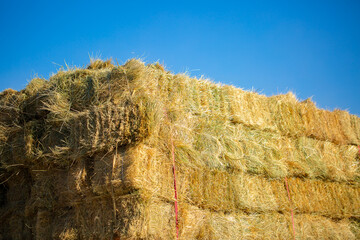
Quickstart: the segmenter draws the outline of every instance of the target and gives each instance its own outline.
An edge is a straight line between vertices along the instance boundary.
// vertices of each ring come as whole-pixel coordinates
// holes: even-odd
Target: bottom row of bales
[[[88,239],[133,239],[175,239],[176,228],[174,214],[174,204],[154,197],[149,198],[149,194],[137,194],[119,196],[113,201],[110,197],[101,199],[85,200],[76,204],[62,216],[53,216],[45,211],[38,211],[36,227],[36,239],[59,239],[63,240]],[[244,212],[226,213],[206,210],[187,204],[179,204],[179,239],[280,239],[292,239],[294,230],[296,239],[358,239],[360,233],[356,232],[355,223],[348,219],[337,220],[309,214],[295,214],[294,223],[292,226],[291,215],[276,212],[259,214],[249,214]]]
[[[37,166],[29,171],[23,170],[19,172],[9,181],[8,202],[12,202],[12,208],[6,212],[0,211],[5,220],[0,228],[3,234],[2,239],[57,239],[66,240],[91,239],[174,239],[176,233],[172,168],[172,164],[162,162],[160,158],[154,159],[146,158],[131,148],[118,150],[118,152],[104,153],[81,159],[68,170],[51,170]],[[295,239],[358,239],[360,235],[358,224],[360,198],[358,189],[337,183],[296,179],[288,179],[292,202],[289,201],[284,182],[246,174],[239,174],[235,182],[224,172],[212,173],[203,169],[189,169],[177,164],[177,173],[179,202],[179,239],[292,239],[295,230]],[[291,218],[291,208],[294,212],[294,219]],[[233,184],[230,188],[227,184]]]

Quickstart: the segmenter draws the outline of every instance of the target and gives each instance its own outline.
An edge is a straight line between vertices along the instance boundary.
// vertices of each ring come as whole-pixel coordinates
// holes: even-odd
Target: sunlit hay
[[[200,209],[190,205],[182,204],[180,210],[184,214],[180,216],[183,221],[181,221],[180,236],[183,239],[272,239],[293,239],[293,233],[290,213],[283,214],[279,213],[253,214],[246,214],[242,212],[234,213],[213,212]],[[307,214],[298,214],[294,216],[295,233],[295,237],[301,239],[333,239],[356,239],[356,235],[351,230],[351,222],[347,219],[339,221],[334,221],[324,217]],[[193,221],[193,219],[199,219],[199,222]]]
[[[43,108],[49,112],[47,116],[47,121],[53,125],[62,125],[72,117],[71,109],[71,105],[66,95],[62,94],[58,92],[50,92],[47,100],[44,104]]]
[[[38,119],[44,117],[48,113],[48,109],[45,108],[51,101],[50,95],[55,93],[53,89],[51,89],[51,84],[44,79],[38,78],[33,78],[23,91],[26,95],[26,99],[22,102],[21,107],[24,114],[28,121],[29,120]],[[57,104],[61,102],[57,102],[53,104]],[[57,108],[61,107],[61,103],[58,107]]]
[[[321,239],[342,237],[354,239],[349,226],[358,230],[353,220],[360,217],[359,159],[355,143],[359,140],[360,122],[358,117],[344,113],[320,110],[310,101],[299,103],[293,94],[269,97],[239,89],[189,77],[184,74],[173,75],[158,64],[146,65],[140,61],[132,59],[122,66],[113,66],[110,62],[92,61],[87,69],[61,70],[47,81],[36,79],[22,92],[8,91],[0,94],[0,123],[1,129],[0,158],[2,171],[11,176],[13,169],[27,169],[30,180],[23,183],[33,187],[30,198],[24,201],[35,237],[42,237],[65,238],[75,232],[74,238],[87,239],[171,239],[175,238],[174,205],[174,183],[172,151],[174,147],[181,239],[285,239],[292,238],[290,209],[294,211],[297,238]],[[289,200],[285,184],[286,176],[292,201]]]
[[[87,69],[71,69],[67,72],[61,71],[52,77],[49,82],[39,79],[34,79],[27,88],[28,95],[35,95],[26,100],[23,105],[29,119],[46,118],[48,123],[62,129],[77,112],[90,109],[92,105],[102,105],[109,101],[117,105],[130,99],[147,118],[149,129],[159,127],[161,115],[166,103],[170,119],[175,120],[174,124],[192,130],[198,119],[207,124],[206,128],[210,129],[222,124],[226,124],[227,120],[231,120],[233,115],[245,119],[238,121],[233,119],[233,123],[238,122],[252,127],[256,126],[262,129],[274,129],[271,117],[278,117],[281,124],[277,125],[282,134],[298,134],[289,130],[293,128],[297,130],[302,128],[298,116],[298,107],[307,104],[299,104],[294,96],[288,95],[275,97],[271,99],[282,98],[278,101],[270,101],[264,96],[239,90],[232,87],[218,85],[202,80],[192,79],[184,75],[173,75],[158,68],[154,65],[147,66],[136,60],[130,60],[123,66],[108,68],[102,68],[96,71]],[[315,120],[306,126],[309,131],[308,136],[324,139],[329,137],[331,141],[344,141],[335,134],[338,130],[339,121],[333,121],[335,127],[330,126],[331,114],[325,111],[318,111],[310,106],[308,110],[317,113],[311,118]],[[265,156],[265,161],[254,157],[249,168],[261,171],[270,176],[274,177],[279,176],[274,172],[283,172],[278,175],[283,176],[287,169],[271,161]],[[227,134],[215,138],[211,137],[206,139],[214,139],[213,143],[207,146],[215,146]],[[217,162],[221,165],[229,165],[216,155],[210,165]],[[324,126],[318,120],[319,118],[328,123],[325,130],[315,126]],[[227,138],[226,145],[234,146],[235,139]],[[228,157],[225,151],[221,151],[222,158],[233,159],[235,155]],[[275,112],[268,109],[270,105],[274,105]],[[323,134],[314,134],[319,128]],[[201,130],[203,136],[208,136],[206,131]],[[219,153],[212,154],[210,148],[208,152],[213,156]],[[295,125],[291,128],[291,118]],[[279,150],[272,153],[278,156]],[[187,137],[186,142],[188,143],[191,137]],[[225,149],[220,143],[220,150]],[[277,170],[270,170],[278,165]],[[249,149],[257,149],[255,145]],[[202,155],[209,155],[204,151]],[[333,134],[330,129],[335,129]],[[39,93],[35,94],[37,88]],[[237,107],[239,111],[235,111]]]
[[[327,179],[334,181],[355,181],[359,176],[359,163],[356,158],[357,152],[355,146],[347,145],[340,146],[330,142],[322,141],[304,137],[301,137],[297,139],[282,139],[283,148],[281,148],[281,152],[286,153],[284,157],[287,163],[290,173],[289,175],[312,178]]]
[[[200,80],[192,79],[192,84],[197,85],[196,89],[193,93],[193,98],[198,101],[198,108],[195,113],[201,115],[199,116],[205,117],[209,120],[211,119],[215,119],[218,121],[226,121],[230,119],[229,116],[230,115],[229,108],[229,104],[225,96],[225,90],[221,85],[217,84],[201,79]]]
[[[345,137],[342,130],[341,131],[341,126],[336,114],[333,113],[335,112],[331,112],[326,110],[322,110],[318,109],[319,116],[318,114],[319,118],[323,124],[323,127],[326,131],[326,135],[325,139],[329,139],[331,141],[335,143],[343,144],[350,143],[348,139],[345,139]]]
[[[91,58],[90,63],[87,67],[87,69],[93,70],[97,70],[107,68],[113,68],[114,66],[111,59],[104,61],[103,61],[100,59],[92,59]]]
[[[51,113],[52,106],[57,109],[61,106],[53,106],[54,105],[61,105],[62,101],[67,102],[62,110],[68,113],[69,111],[76,112],[85,110],[94,105],[100,105],[110,101],[118,104],[120,100],[116,100],[118,92],[120,99],[125,89],[123,75],[118,79],[116,74],[111,74],[121,67],[113,68],[103,68],[95,71],[87,69],[73,69],[66,72],[60,71],[49,79],[49,83],[51,87],[51,91],[49,93],[50,103],[46,105],[46,106]],[[56,101],[60,98],[60,104]],[[56,110],[55,113],[60,112]]]
[[[306,130],[305,131],[306,136],[314,137],[318,139],[331,141],[336,143],[343,144],[356,144],[359,140],[359,138],[354,139],[354,138],[350,132],[354,131],[349,125],[346,121],[346,113],[342,114],[342,111],[337,110],[333,112],[328,111],[316,108],[315,104],[310,100],[306,100],[300,104],[302,117],[303,118]],[[359,118],[355,116],[355,119]]]
[[[55,91],[66,97],[66,100],[69,102],[71,111],[81,111],[85,109],[91,105],[98,103],[98,96],[97,98],[98,91],[101,85],[96,76],[89,70],[82,70],[72,70],[69,72],[60,72],[50,78],[50,84],[54,86]],[[101,71],[107,71],[109,70],[99,70],[100,72],[97,74],[101,74]],[[65,111],[69,111],[68,107],[66,106]]]
[[[287,138],[279,134],[271,132],[267,132],[238,125],[236,127],[216,120],[209,121],[198,117],[199,120],[193,119],[191,125],[185,126],[186,123],[179,124],[175,122],[173,129],[175,135],[176,157],[179,162],[183,161],[196,166],[206,166],[211,168],[230,169],[248,172],[268,176],[274,178],[281,178],[287,175],[305,177],[327,179],[338,181],[354,181],[358,176],[358,172],[359,164],[356,158],[356,149],[352,146],[339,146],[335,144],[304,137],[295,138]],[[347,149],[352,149],[352,155],[344,156],[342,148]],[[170,137],[162,136],[165,139]]]
[[[243,124],[261,128],[262,129],[274,129],[271,119],[270,113],[268,109],[268,101],[266,97],[252,92],[247,92],[243,90],[230,86],[224,86],[223,89],[225,93],[228,97],[229,102],[230,120],[234,123],[241,123]]]
[[[360,145],[360,118],[358,116],[352,115],[351,116],[351,122],[352,130],[355,134],[356,133],[358,141],[356,142],[355,143],[355,144]]]
[[[334,218],[340,218],[354,216],[359,216],[360,212],[360,188],[357,186],[352,186],[332,182],[328,182],[309,180],[304,180],[297,178],[292,178],[288,180],[290,193],[294,207],[296,212],[311,213],[316,212],[319,214],[326,216],[330,216]],[[282,196],[286,195],[286,193],[278,193]],[[277,194],[278,192],[273,192]]]
[[[208,125],[199,123],[193,130],[193,134],[195,134],[192,148],[196,151],[192,153],[199,154],[201,161],[206,165],[211,168],[216,167],[226,167],[224,161],[218,157],[221,155],[222,149],[221,143],[219,137],[219,131],[226,130],[220,122],[214,123],[214,129],[207,129]]]
[[[173,203],[164,201],[157,198],[147,199],[146,193],[138,195],[137,194],[118,197],[116,201],[117,211],[117,215],[116,222],[113,223],[111,201],[105,198],[101,199],[96,199],[89,201],[83,200],[74,205],[76,216],[78,226],[83,226],[73,230],[78,232],[80,237],[85,239],[103,237],[110,238],[113,228],[115,236],[126,239],[173,239],[175,236],[175,224]],[[231,213],[217,212],[199,208],[185,203],[180,203],[179,208],[180,217],[179,234],[180,239],[257,239],[288,239],[293,237],[292,224],[290,213],[282,214],[283,213],[248,214],[243,212]],[[296,214],[294,218],[295,230],[295,234],[296,238],[305,239],[325,239],[331,236],[331,239],[356,239],[354,233],[351,232],[351,223],[347,218],[337,222],[321,216],[306,214]],[[91,208],[91,213],[87,210]]]
[[[120,104],[126,99],[130,98],[137,101],[139,104],[147,101],[151,101],[150,97],[153,95],[155,96],[154,92],[154,88],[156,89],[157,80],[157,76],[151,74],[155,71],[149,67],[145,67],[144,63],[133,59],[130,60],[122,66],[118,66],[113,68],[104,80],[102,98],[106,98],[104,96],[108,95],[110,100],[115,104]]]
[[[44,79],[40,78],[33,78],[28,84],[24,90],[25,94],[27,94],[29,96],[33,96],[35,95],[43,89],[47,87],[49,82]]]
[[[198,117],[190,119],[191,124],[181,123],[177,121],[174,123],[175,143],[177,150],[176,156],[180,161],[184,160],[193,164],[202,166],[204,164],[211,167],[237,169],[251,172],[257,174],[261,174],[276,178],[283,177],[290,171],[296,176],[307,176],[313,178],[327,178],[332,180],[341,181],[354,180],[355,174],[358,164],[356,158],[348,159],[344,159],[351,167],[345,169],[341,166],[344,166],[343,157],[339,155],[339,146],[329,143],[327,149],[323,148],[324,142],[305,138],[294,139],[285,137],[275,133],[262,131],[245,127],[239,125],[235,127],[221,121]],[[333,156],[327,151],[331,150],[335,155],[339,156],[336,161],[332,161]],[[184,114],[182,120],[189,119]],[[169,138],[169,136],[162,136],[162,138]]]
[[[334,114],[336,114],[341,126],[341,129],[346,138],[352,143],[357,144],[359,143],[359,140],[356,133],[352,127],[351,122],[351,116],[353,116],[346,111],[336,110],[335,109]]]
[[[350,228],[350,224],[348,220],[345,220],[337,222],[330,219],[314,215],[302,214],[298,214],[294,216],[295,234],[296,239],[328,239],[330,236],[330,239],[356,239]],[[253,232],[258,236],[253,239],[289,239],[293,238],[292,222],[290,214],[286,214],[286,215],[274,213],[275,214],[268,214],[264,216],[258,215],[251,224],[255,226],[256,230]]]
[[[196,127],[196,119],[202,121],[197,125],[206,130],[204,134],[200,133],[195,138],[187,137],[186,141],[181,140],[179,146],[181,146],[180,151],[188,149],[188,151],[193,152],[190,144],[192,141],[196,151],[198,143],[204,146],[203,149],[207,149],[211,153],[208,157],[205,151],[197,151],[202,155],[207,157],[195,158],[196,159],[203,159],[208,162],[209,166],[228,166],[228,162],[223,163],[223,159],[217,157],[222,146],[218,146],[220,140],[229,135],[224,133],[222,136],[217,139],[213,133],[207,133],[208,129],[215,129],[217,125],[225,125],[225,122],[214,120],[213,115],[216,114],[215,108],[210,109],[211,101],[212,105],[216,105],[212,99],[213,97],[207,94],[208,97],[202,100],[198,99],[198,105],[205,109],[199,110],[201,114],[193,116],[190,115],[184,108],[191,112],[194,111],[195,102],[189,101],[188,93],[184,93],[182,98],[176,95],[177,91],[181,93],[181,83],[185,81],[184,85],[189,84],[185,80],[187,78],[177,78],[175,82],[165,88],[167,92],[172,91],[168,94],[171,99],[168,107],[170,118],[176,122],[172,123],[180,128],[176,131],[182,133],[180,134],[189,136],[189,134],[183,134],[183,133]],[[267,155],[265,158],[259,159],[253,154],[246,154],[254,160],[248,161],[250,169],[255,169],[254,172],[262,172],[272,177],[284,176],[287,170],[280,160],[278,163],[278,168],[274,161],[269,161]],[[276,150],[276,144],[273,140],[274,150],[276,151],[266,151],[265,154],[278,155],[281,153],[280,149]],[[197,86],[198,91],[202,94],[209,92],[210,85],[200,85],[202,89],[201,92]],[[315,174],[311,173],[305,173],[305,176],[318,177],[323,177],[324,173],[319,171],[318,174]],[[261,151],[256,150],[256,144],[255,147],[246,148],[255,150],[253,152],[258,153],[259,156],[264,156]],[[169,83],[163,80],[162,86]],[[226,154],[221,153],[222,157],[226,157]],[[263,133],[259,132],[261,140]],[[175,101],[186,98],[179,102]],[[292,99],[296,102],[297,100],[293,97]],[[285,153],[289,153],[289,151],[282,151]],[[227,160],[232,159],[227,156]],[[190,121],[192,124],[185,123]],[[266,150],[269,146],[264,147]],[[219,122],[219,124],[215,124],[213,123]],[[190,104],[190,109],[187,104]],[[263,146],[259,145],[260,149]],[[271,158],[269,159],[274,160],[275,158]],[[169,77],[165,78],[166,79],[170,79]],[[334,179],[331,175],[330,178]],[[174,101],[177,104],[173,104]],[[182,104],[184,101],[186,104]],[[206,125],[208,121],[208,127]],[[185,141],[185,144],[181,143]],[[239,164],[243,166],[245,164]]]
[[[195,101],[189,104],[184,104],[184,107],[191,110],[193,114],[198,114],[202,117],[209,119],[215,119],[218,121],[225,121],[229,120],[229,105],[225,96],[224,90],[221,85],[210,82],[203,79],[198,80],[196,79],[188,79],[190,77],[182,76],[184,80],[190,81],[190,86],[188,87],[184,86],[183,93],[188,92],[192,94],[188,96],[191,100]],[[193,107],[197,105],[197,109]],[[185,89],[187,88],[191,91]]]
[[[255,129],[251,129],[246,127],[238,127],[239,132],[237,132],[242,134],[237,136],[239,141],[241,145],[242,151],[246,160],[247,171],[251,173],[264,175],[270,177],[277,178],[286,176],[288,170],[286,164],[284,153],[287,153],[280,148],[282,148],[280,135],[277,135],[270,132],[265,132],[259,131]]]
[[[252,217],[248,215],[244,214],[225,214],[221,212],[213,212],[201,210],[197,211],[201,213],[203,212],[208,213],[203,220],[203,224],[199,226],[193,226],[193,228],[197,228],[200,233],[192,238],[186,238],[189,239],[234,239],[234,237],[238,239],[254,239],[254,232],[252,233],[250,229],[251,225],[250,224]],[[193,211],[196,212],[195,208]],[[259,230],[257,233],[259,234]]]
[[[269,108],[273,122],[282,134],[286,135],[295,136],[299,136],[303,135],[305,129],[304,128],[303,120],[301,116],[300,106],[298,101],[293,93],[289,92],[288,94],[282,95],[273,96],[269,98]]]
[[[115,138],[106,139],[113,130],[115,135],[124,134],[128,136],[127,144],[139,137],[128,135],[135,133],[140,128],[143,135],[156,125],[157,112],[155,111],[156,103],[149,100],[150,98],[143,99],[137,98],[139,105],[135,105],[129,98],[133,97],[129,93],[120,95],[120,100],[121,106],[109,110],[111,107],[106,110],[106,106],[110,106],[109,102],[115,102],[115,97],[107,89],[107,85],[102,83],[110,80],[103,77],[110,74],[109,70],[101,70],[94,72],[87,70],[72,70],[69,72],[60,72],[52,77],[46,87],[42,87],[37,94],[28,97],[21,105],[26,114],[26,121],[46,118],[45,122],[39,121],[43,124],[41,134],[37,134],[34,139],[30,130],[21,138],[26,138],[27,146],[21,149],[27,148],[27,156],[34,151],[29,148],[33,145],[32,141],[42,148],[38,149],[45,152],[31,156],[38,157],[42,155],[52,158],[62,157],[72,155],[75,157],[87,151],[92,151],[89,147],[90,143],[94,147],[99,147],[93,151],[101,150],[106,146],[112,147],[118,144],[124,144],[125,139]],[[92,128],[99,126],[103,129],[94,132],[95,142],[89,143],[87,139],[77,139],[76,132],[82,131],[76,124],[78,116],[82,116],[85,113],[98,115],[99,111],[101,116],[96,121],[95,126],[86,126]],[[132,126],[124,127],[129,122],[135,123],[139,119],[140,126]],[[88,129],[85,137],[92,139],[91,133]],[[78,148],[81,141],[88,149]],[[58,142],[53,140],[56,135],[61,136]],[[105,105],[104,110],[95,110],[100,106]],[[69,149],[73,149],[75,154],[69,154]],[[97,134],[100,137],[102,142],[97,142]],[[123,113],[124,105],[127,110]],[[79,109],[83,109],[83,112],[78,112]],[[118,79],[118,81],[124,81],[124,79]],[[121,117],[124,119],[115,119]],[[33,81],[34,85],[37,81]],[[108,94],[104,94],[107,90]],[[90,105],[83,104],[85,102]]]
[[[141,146],[130,149],[125,153],[124,160],[124,165],[128,167],[124,169],[125,175],[124,183],[127,188],[145,189],[157,196],[161,196],[168,199],[173,199],[173,192],[172,184],[168,185],[169,181],[173,181],[171,169],[171,161],[164,156],[155,149],[141,144]],[[159,185],[160,182],[163,182],[164,184]]]
[[[325,133],[323,133],[323,130],[321,126],[317,125],[319,122],[319,120],[316,115],[316,109],[317,109],[315,104],[311,99],[307,99],[303,101],[300,104],[301,113],[304,124],[305,130],[305,135],[311,137],[317,138],[320,139],[324,139],[325,137]]]
[[[337,115],[337,110],[331,111],[333,112],[328,111],[327,114],[329,121],[329,127],[332,131],[331,130],[331,135],[334,140],[333,142],[335,143],[344,144],[356,144],[357,141],[353,139],[352,138],[348,133],[352,131],[349,125],[343,124],[342,118],[338,113]]]
[[[73,218],[68,219],[74,227],[69,228],[68,232],[72,231],[77,233],[79,237],[84,239],[95,238],[110,238],[112,234],[121,239],[173,239],[175,235],[175,223],[173,202],[156,197],[150,193],[142,192],[116,197],[116,220],[113,219],[113,208],[111,199],[107,196],[100,197],[92,196],[72,203],[72,208],[75,213]],[[179,239],[232,239],[236,238],[261,239],[285,239],[292,238],[293,234],[291,216],[289,212],[281,213],[277,212],[265,213],[248,213],[241,211],[234,212],[212,211],[179,201]],[[331,236],[332,239],[356,239],[352,230],[353,224],[346,218],[340,221],[335,221],[329,218],[311,214],[299,214],[294,215],[295,233],[296,238],[305,239],[322,239]],[[57,222],[49,222],[50,226]]]
[[[327,165],[325,161],[323,161],[322,151],[318,145],[322,143],[322,142],[314,140],[310,138],[301,137],[295,142],[296,148],[300,150],[296,152],[295,159],[300,162],[303,169],[304,176],[312,178],[316,177],[322,179],[326,178],[329,174]]]
[[[328,170],[328,175],[331,180],[338,181],[342,181],[357,182],[360,178],[360,161],[358,161],[359,150],[356,146],[348,145],[338,146],[332,143],[328,142],[321,142],[320,144],[322,152],[322,156]]]
[[[309,100],[302,103],[302,114],[304,119],[306,119],[305,123],[306,129],[306,135],[312,137],[317,138],[322,140],[326,140],[327,139],[331,141],[335,141],[334,140],[330,135],[331,135],[330,131],[328,124],[327,114],[328,112],[324,110],[317,109],[316,105],[312,102]],[[336,139],[335,140],[339,142],[339,141],[340,140]]]
[[[359,163],[356,157],[356,147],[349,145],[339,146],[329,142],[302,137],[296,139],[290,138],[286,138],[279,134],[268,132],[263,132],[247,128],[238,128],[236,133],[226,132],[225,136],[219,139],[230,138],[236,153],[237,158],[244,159],[247,169],[237,167],[232,161],[226,161],[230,166],[258,174],[263,174],[275,178],[283,177],[286,175],[304,176],[312,178],[316,178],[329,179],[337,181],[354,181],[359,175]],[[352,154],[344,155],[344,149],[348,149]],[[225,149],[224,154],[230,153],[229,149]]]
[[[258,176],[254,176],[244,173],[229,173],[223,170],[209,170],[205,168],[191,166],[183,162],[178,162],[177,167],[177,171],[178,193],[181,201],[185,201],[202,208],[211,209],[217,211],[231,211],[244,210],[252,212],[289,211],[291,206],[289,202],[284,182],[284,180],[271,180]],[[360,189],[354,185],[354,187],[344,184],[311,180],[301,180],[297,178],[289,178],[289,184],[294,204],[298,212],[311,213],[316,213],[327,216],[340,217],[355,215],[360,214],[358,210],[360,206],[360,202],[355,200],[360,193]],[[127,188],[146,189],[155,196],[160,196],[166,199],[173,199],[173,180],[171,159],[151,148],[144,145],[130,151],[124,161],[130,162],[129,167],[125,168]]]
[[[189,100],[190,102],[192,97],[189,93],[189,87],[186,86],[187,82],[186,80],[186,76],[182,76],[180,75],[176,76],[167,75],[164,76],[164,84],[166,84],[166,89],[162,89],[165,91],[162,93],[168,95],[166,96],[162,96],[165,97],[165,103],[167,103],[167,111],[171,113],[173,117],[178,116],[184,113],[186,113],[184,107],[189,106]]]
[[[155,102],[166,104],[171,117],[181,116],[185,113],[203,116],[207,116],[211,119],[217,118],[233,120],[233,123],[240,123],[254,127],[259,127],[262,129],[278,129],[282,134],[294,136],[300,136],[305,135],[318,138],[324,140],[328,138],[332,141],[345,143],[343,131],[340,128],[340,123],[335,115],[327,111],[318,111],[314,104],[299,103],[293,95],[285,95],[273,97],[272,99],[282,98],[282,101],[272,101],[268,98],[264,96],[239,90],[232,87],[213,84],[202,80],[194,80],[182,75],[178,75],[174,76],[167,72],[160,71],[151,65],[146,67],[141,63],[131,60],[124,67],[123,73],[127,71],[127,80],[132,91],[143,92],[140,96],[152,99]],[[268,110],[270,105],[274,106],[275,111]],[[278,124],[275,126],[276,121],[271,118],[277,118]],[[224,116],[228,112],[229,118],[224,118]],[[320,124],[320,120],[328,124]]]
[[[354,160],[352,159],[357,159],[357,162],[353,163],[350,164],[350,168],[349,166],[344,166],[349,172],[354,173],[354,181],[358,183],[360,179],[360,163],[359,158],[360,160],[360,154],[358,146],[350,146],[352,147],[346,146],[341,146],[340,148],[340,152],[341,156],[349,162],[351,162]],[[356,170],[356,172],[355,173],[352,171]]]
[[[282,211],[289,210],[290,205],[287,196],[283,181],[269,181],[265,179],[253,176],[243,175],[230,175],[223,172],[219,172],[213,171],[208,173],[203,171],[202,177],[201,181],[197,183],[198,188],[204,188],[198,195],[196,191],[188,191],[190,200],[193,194],[198,205],[204,207],[216,210],[231,211],[238,209],[254,212]],[[348,186],[344,184],[340,185],[333,183],[326,183],[319,181],[301,181],[295,178],[289,182],[294,205],[298,212],[311,213],[316,213],[327,216],[342,217],[356,215],[360,213],[358,209],[360,202],[354,199],[358,198],[359,192],[359,188]],[[194,174],[189,178],[196,177],[198,173]],[[210,197],[210,193],[217,195]]]
[[[316,111],[315,116],[317,120],[317,124],[318,126],[320,125],[322,130],[323,136],[322,140],[323,139],[329,139],[330,141],[334,141],[332,140],[334,139],[330,138],[330,129],[328,128],[328,124],[326,116],[326,111],[321,109],[316,109]]]

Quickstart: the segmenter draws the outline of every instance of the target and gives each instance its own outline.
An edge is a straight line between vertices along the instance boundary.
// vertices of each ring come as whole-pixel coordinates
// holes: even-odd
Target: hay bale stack
[[[145,65],[137,60],[131,60],[121,67],[97,60],[92,62],[86,69],[73,69],[58,72],[48,80],[33,79],[23,91],[5,90],[0,96],[0,195],[1,239],[175,239],[176,235],[173,163],[172,158],[173,145],[176,162],[177,188],[179,211],[179,239],[291,239],[294,231],[296,239],[357,239],[360,235],[360,175],[358,146],[360,142],[360,118],[340,110],[332,112],[319,109],[309,100],[300,103],[292,93],[270,97],[232,87],[212,83],[206,80],[191,78],[185,75],[173,75],[158,64]],[[290,201],[285,182],[289,185]]]

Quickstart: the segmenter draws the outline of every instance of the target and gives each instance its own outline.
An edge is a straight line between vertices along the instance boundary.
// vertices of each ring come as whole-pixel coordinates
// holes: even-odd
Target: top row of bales
[[[190,125],[192,116],[197,116],[205,121],[221,123],[238,124],[263,131],[279,133],[285,137],[308,137],[339,144],[356,145],[360,144],[360,119],[356,116],[340,110],[330,111],[319,109],[309,100],[300,103],[292,93],[269,97],[230,86],[217,84],[201,79],[191,78],[183,74],[173,75],[158,64],[145,65],[142,61],[132,59],[122,66],[115,66],[109,61],[94,61],[85,69],[60,70],[48,80],[34,78],[23,91],[6,90],[0,94],[0,138],[5,144],[13,134],[21,135],[22,144],[28,146],[35,145],[47,149],[47,157],[72,150],[76,152],[91,153],[116,145],[126,145],[140,140],[156,132],[159,125],[163,122],[165,109],[168,113],[170,120],[186,127]],[[98,134],[111,127],[111,132],[121,129],[116,137],[105,135],[99,138]],[[54,138],[63,138],[53,141],[47,140],[56,133]],[[97,140],[90,144],[85,138]],[[40,156],[42,151],[30,150]],[[85,132],[74,131],[85,128]],[[110,118],[116,115],[115,119]],[[89,121],[89,117],[94,119]]]
[[[299,102],[292,92],[286,94],[269,97],[253,92],[246,91],[232,86],[215,84],[205,80],[199,80],[187,77],[186,75],[171,75],[160,79],[159,84],[167,92],[167,104],[171,111],[176,112],[181,112],[181,107],[186,111],[191,111],[196,114],[204,115],[208,115],[208,117],[230,121],[235,124],[240,124],[267,131],[273,131],[278,132],[285,136],[296,137],[304,136],[321,140],[333,142],[337,144],[349,144],[358,145],[360,142],[360,120],[357,116],[352,115],[345,111],[335,110],[333,112],[317,108],[315,104],[310,100]],[[185,113],[183,111],[180,116]]]
[[[191,78],[183,74],[174,75],[164,70],[162,66],[155,64],[146,66],[138,60],[131,60],[123,66],[116,67],[111,70],[113,84],[108,89],[118,95],[113,98],[122,99],[124,94],[124,86],[130,96],[135,96],[143,106],[151,104],[166,107],[168,112],[175,118],[186,114],[201,115],[219,120],[230,121],[235,124],[241,124],[262,130],[279,132],[283,135],[297,137],[304,136],[341,144],[360,145],[360,118],[345,111],[336,110],[332,112],[317,108],[315,104],[310,100],[299,102],[291,92],[287,94],[269,97],[253,92],[246,91],[232,86],[216,84],[202,79]],[[123,91],[118,91],[121,86]],[[163,112],[157,114],[163,115]],[[125,73],[124,75],[118,73]]]

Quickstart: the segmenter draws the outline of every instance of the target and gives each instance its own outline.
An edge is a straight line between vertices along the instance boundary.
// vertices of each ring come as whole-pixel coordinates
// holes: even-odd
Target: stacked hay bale
[[[35,79],[21,92],[7,90],[0,95],[0,172],[0,220],[0,239],[116,239],[176,239],[175,200],[179,207],[179,239],[292,239],[294,234],[296,239],[355,239],[360,237],[360,176],[358,148],[360,141],[360,118],[343,111],[331,112],[319,109],[310,101],[300,102],[291,94],[268,97],[259,94],[167,72],[158,64],[145,65],[138,60],[131,60],[122,66],[113,66],[110,62],[94,61],[85,69],[73,69],[58,72],[48,80]],[[178,200],[174,196],[174,180],[172,156],[174,153]]]

